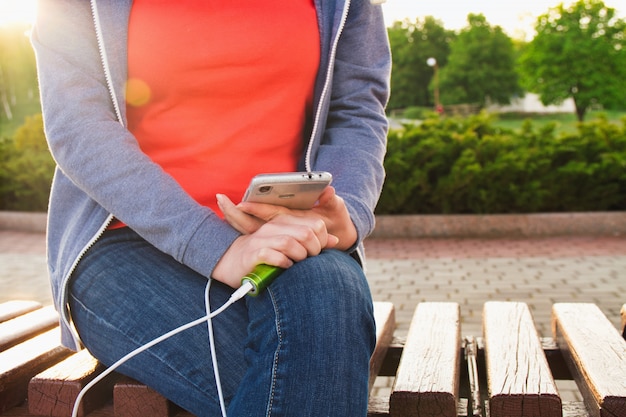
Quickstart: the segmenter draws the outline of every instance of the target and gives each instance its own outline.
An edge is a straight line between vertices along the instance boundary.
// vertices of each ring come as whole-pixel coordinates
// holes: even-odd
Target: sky
[[[395,21],[407,18],[414,20],[418,17],[432,16],[441,21],[446,29],[459,30],[467,25],[467,14],[472,13],[482,13],[491,25],[500,25],[508,35],[517,39],[525,39],[530,40],[534,34],[534,26],[538,16],[544,14],[551,8],[563,3],[567,6],[572,4],[575,0],[527,0],[519,1],[497,0],[388,0],[382,5],[387,25],[391,25]],[[619,18],[624,18],[626,13],[626,2],[622,0],[604,0],[604,4],[615,9]]]
[[[0,26],[11,23],[27,23],[33,21],[36,8],[36,0],[0,0]]]
[[[388,0],[382,5],[387,25],[391,25],[395,21],[407,18],[414,20],[419,17],[432,16],[442,21],[445,28],[455,30],[466,27],[468,13],[483,13],[490,24],[501,26],[509,36],[519,39],[531,39],[534,34],[533,28],[537,17],[563,2],[567,5],[571,4],[574,0],[526,0],[520,1],[498,0]],[[27,22],[32,20],[36,9],[36,0],[0,0],[0,26],[9,22]],[[626,3],[622,0],[604,0],[605,5],[616,9],[619,17],[626,18]]]

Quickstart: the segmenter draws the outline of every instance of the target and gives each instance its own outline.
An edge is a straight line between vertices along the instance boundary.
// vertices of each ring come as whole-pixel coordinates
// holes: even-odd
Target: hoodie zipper
[[[311,160],[313,144],[318,131],[320,128],[320,124],[322,104],[326,99],[326,97],[329,93],[330,87],[331,74],[334,67],[334,63],[339,40],[344,29],[346,23],[349,10],[351,4],[351,0],[345,0],[339,27],[338,26],[337,34],[333,41],[329,57],[329,63],[326,71],[326,75],[323,89],[316,109],[313,127],[309,142],[305,156],[305,168],[307,172],[312,172],[312,167]],[[366,270],[365,259],[361,249],[357,247],[356,252],[359,263],[361,264],[364,271]],[[379,1],[383,2],[386,0],[381,0]]]
[[[72,337],[77,349],[79,349],[82,344],[79,337],[70,320],[68,293],[69,281],[77,266],[84,256],[87,251],[95,244],[107,229],[113,219],[113,215],[109,214],[105,221],[88,243],[82,248],[64,279],[61,288],[61,297],[64,308],[61,317],[64,323],[71,331]],[[113,84],[111,73],[107,58],[103,35],[96,0],[91,0],[91,8],[99,51],[106,81],[118,122],[124,126],[121,112]]]
[[[105,77],[107,85],[112,101],[117,119],[120,124],[124,127],[124,123],[114,87],[106,51],[103,34],[98,11],[97,2],[96,0],[91,0],[92,15],[94,23],[99,51],[103,67]]]
[[[320,128],[320,124],[322,105],[329,93],[330,87],[331,74],[334,67],[334,63],[339,39],[345,26],[350,5],[350,0],[345,0],[344,7],[342,13],[340,24],[338,28],[337,33],[332,45],[329,57],[329,63],[326,71],[326,75],[323,89],[322,90],[315,114],[313,127],[305,156],[305,168],[307,172],[312,172],[312,167],[311,160],[313,144],[318,131]]]

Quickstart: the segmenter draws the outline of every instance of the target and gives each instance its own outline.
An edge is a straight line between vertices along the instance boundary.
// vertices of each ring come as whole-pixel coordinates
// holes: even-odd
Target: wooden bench
[[[593,304],[556,304],[553,309],[553,332],[570,370],[574,376],[582,393],[591,415],[596,416],[626,416],[626,342],[618,332],[606,318],[597,306]],[[602,360],[595,360],[600,356]]]
[[[553,336],[541,338],[537,333],[530,311],[525,303],[505,302],[485,302],[483,314],[483,335],[461,337],[461,312],[458,303],[425,302],[418,305],[413,316],[406,339],[393,338],[395,323],[393,304],[376,302],[375,309],[378,342],[370,363],[370,389],[377,376],[395,377],[390,392],[371,397],[368,416],[413,416],[507,416],[562,416],[567,417],[608,416],[615,417],[626,416],[626,340],[594,304],[560,303],[553,306]],[[23,327],[26,315],[45,309],[35,303],[0,304],[0,340],[10,341],[0,353],[0,416],[69,416],[78,391],[102,371],[103,367],[85,351],[73,353],[58,345],[58,328],[48,329],[47,325],[29,330],[29,337],[25,339]],[[84,398],[79,414],[92,417],[191,416],[145,385],[113,373]],[[559,380],[575,380],[585,401],[562,401],[557,385]],[[626,303],[622,308],[622,333],[626,324]]]

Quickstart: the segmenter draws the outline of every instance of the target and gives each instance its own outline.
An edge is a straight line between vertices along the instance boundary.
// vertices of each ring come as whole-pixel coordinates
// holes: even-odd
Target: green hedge
[[[387,178],[377,210],[377,214],[430,214],[463,213],[473,214],[595,211],[626,210],[626,119],[616,125],[601,117],[579,125],[577,133],[557,135],[553,124],[538,128],[528,120],[519,131],[494,127],[493,116],[483,113],[469,118],[441,117],[431,114],[422,123],[391,131],[385,163]],[[54,163],[47,149],[40,115],[27,118],[25,124],[17,130],[13,138],[0,140],[0,210],[46,211]]]
[[[618,125],[602,117],[579,125],[577,133],[556,135],[554,124],[538,129],[528,120],[519,131],[507,130],[493,127],[493,116],[482,113],[468,118],[442,118],[432,116],[421,123],[390,132],[388,150],[385,162],[387,177],[377,212],[381,214],[431,214],[466,213],[479,214],[626,210],[626,118]]]
[[[26,118],[25,124],[18,128],[12,138],[0,139],[0,209],[5,210],[30,211],[46,211],[51,183],[55,164],[48,150],[43,130],[43,122],[40,114]]]

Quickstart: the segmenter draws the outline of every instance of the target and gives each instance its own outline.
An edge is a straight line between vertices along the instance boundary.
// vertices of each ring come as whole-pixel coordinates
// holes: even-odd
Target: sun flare
[[[0,0],[0,27],[16,24],[31,24],[34,22],[36,11],[36,0]]]

